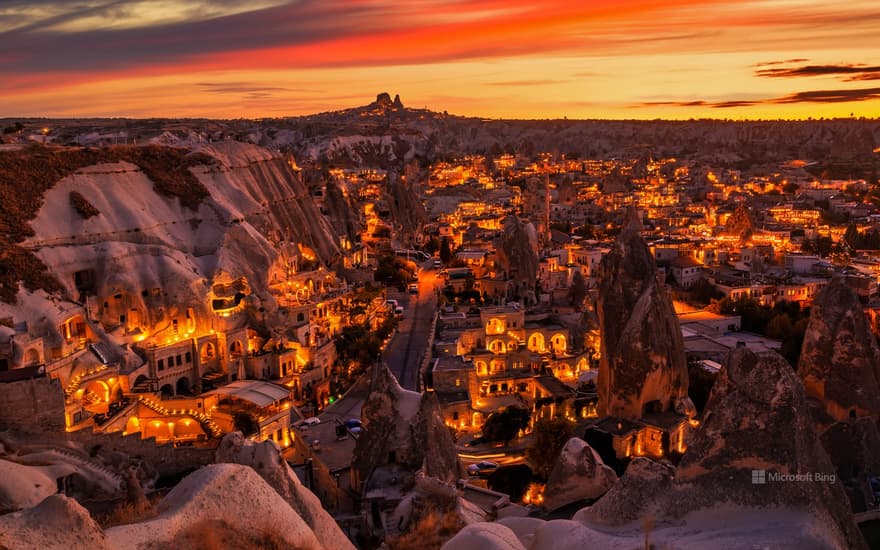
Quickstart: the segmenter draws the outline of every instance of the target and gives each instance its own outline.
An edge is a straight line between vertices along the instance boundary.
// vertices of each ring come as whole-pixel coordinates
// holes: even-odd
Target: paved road
[[[433,318],[437,305],[436,289],[441,285],[436,270],[425,268],[420,274],[418,295],[389,290],[387,297],[397,299],[405,309],[404,316],[400,322],[396,333],[384,354],[384,358],[392,372],[397,378],[402,387],[409,390],[418,391],[418,371],[427,346]]]

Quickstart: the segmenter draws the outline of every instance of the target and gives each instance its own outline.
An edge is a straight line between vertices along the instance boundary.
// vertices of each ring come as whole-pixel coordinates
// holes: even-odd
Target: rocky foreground
[[[300,549],[329,550],[354,548],[333,519],[321,506],[316,496],[303,486],[281,456],[277,447],[271,442],[256,444],[246,440],[237,432],[224,438],[217,453],[217,463],[203,467],[185,478],[153,509],[148,507],[133,511],[127,523],[103,529],[76,500],[59,494],[48,496],[32,508],[0,516],[0,549],[79,549],[238,548],[287,547]]]

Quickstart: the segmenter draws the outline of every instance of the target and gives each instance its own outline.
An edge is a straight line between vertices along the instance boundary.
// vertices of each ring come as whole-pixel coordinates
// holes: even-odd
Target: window
[[[457,412],[453,412],[452,418],[457,421],[458,419],[459,421],[459,413]]]
[[[159,359],[157,363],[158,370],[160,371],[164,370],[164,361],[163,359]]]
[[[460,378],[456,378],[455,381],[455,385],[456,387],[460,387],[461,385],[461,380]]]
[[[179,354],[177,355],[176,356],[176,366],[181,366],[182,364],[182,358],[180,354]]]
[[[191,363],[192,361],[192,355],[189,351],[185,353],[185,362],[187,363]]]

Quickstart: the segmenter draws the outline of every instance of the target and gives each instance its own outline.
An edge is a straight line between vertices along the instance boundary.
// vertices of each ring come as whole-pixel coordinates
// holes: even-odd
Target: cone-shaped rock
[[[393,466],[411,474],[423,469],[426,475],[451,482],[460,478],[462,471],[451,435],[442,420],[436,398],[403,389],[385,364],[376,365],[371,375],[370,392],[362,408],[363,433],[358,437],[352,463],[363,483],[378,467]]]
[[[870,329],[857,295],[849,288],[841,278],[834,278],[815,298],[805,335],[797,372],[803,382],[808,396],[822,404],[830,420],[840,421],[852,417],[871,416],[875,418],[880,414],[880,349]]]
[[[654,259],[638,232],[638,225],[629,222],[609,252],[602,260],[599,270],[599,293],[597,311],[601,329],[601,355],[598,382],[600,415],[636,419],[648,412],[670,411],[689,412],[692,408],[687,397],[688,379],[683,341],[678,321],[670,299],[658,281]]]

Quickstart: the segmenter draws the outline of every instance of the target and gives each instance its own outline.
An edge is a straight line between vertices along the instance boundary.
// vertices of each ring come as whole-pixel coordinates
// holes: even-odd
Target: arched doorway
[[[534,333],[529,337],[528,344],[528,349],[533,352],[543,352],[545,349],[544,335],[540,333]]]
[[[176,387],[176,395],[188,395],[190,392],[190,380],[186,377],[182,377],[177,380]]]
[[[202,364],[207,363],[213,361],[216,357],[216,349],[213,343],[207,342],[202,345],[200,352],[200,360]]]
[[[243,346],[240,340],[234,340],[230,346],[230,354],[234,357],[239,357],[243,355]]]
[[[163,398],[166,398],[173,397],[174,393],[174,387],[169,384],[165,384],[160,388],[160,392]]]

